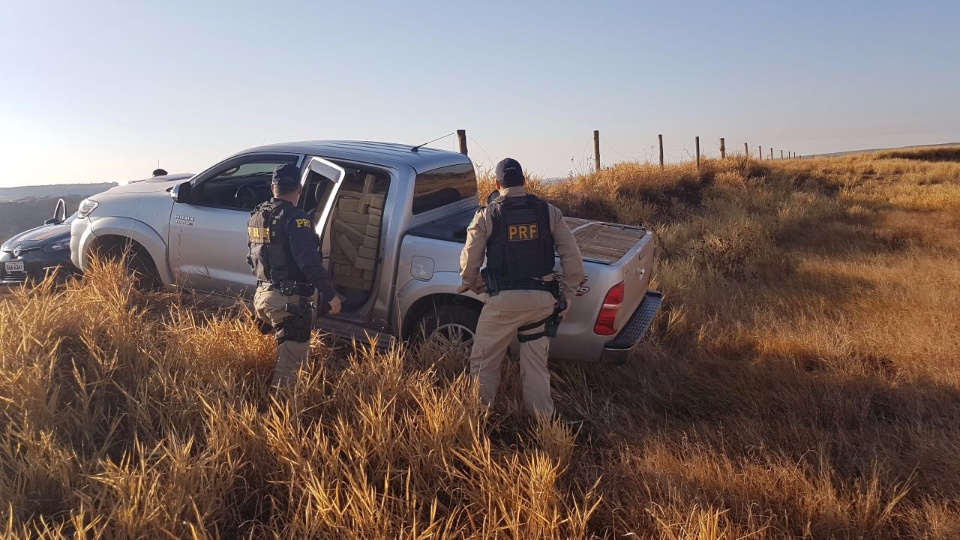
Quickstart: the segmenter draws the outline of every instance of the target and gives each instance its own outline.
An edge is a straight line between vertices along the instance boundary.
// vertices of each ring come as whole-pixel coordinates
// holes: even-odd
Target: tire
[[[434,341],[440,344],[457,344],[465,348],[472,346],[474,336],[480,314],[477,310],[466,306],[454,304],[441,304],[425,314],[415,334],[418,341]]]
[[[159,291],[163,289],[163,285],[162,281],[150,255],[143,248],[132,251],[128,257],[126,263],[127,270],[136,278],[138,288],[147,291]]]
[[[144,291],[158,291],[163,288],[163,284],[155,265],[149,254],[142,246],[127,244],[115,244],[98,251],[100,256],[106,260],[122,262],[127,273],[136,279],[136,289]]]

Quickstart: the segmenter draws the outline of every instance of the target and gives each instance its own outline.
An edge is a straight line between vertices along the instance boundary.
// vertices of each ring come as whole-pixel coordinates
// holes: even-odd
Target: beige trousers
[[[544,291],[512,291],[504,291],[487,300],[480,316],[470,357],[470,374],[479,381],[481,399],[489,406],[493,403],[500,383],[502,362],[512,340],[517,336],[518,328],[546,318],[552,313],[555,301],[551,293]],[[549,338],[545,337],[520,344],[519,361],[524,409],[533,416],[551,416],[554,412],[554,405],[550,392],[550,375],[548,367]],[[543,331],[543,325],[522,333],[531,334]]]
[[[276,386],[286,385],[295,382],[298,370],[302,368],[308,357],[310,344],[309,339],[305,342],[296,342],[289,339],[278,345],[277,360],[273,375],[272,384]],[[299,304],[301,296],[297,295],[285,295],[277,290],[269,290],[269,284],[261,284],[256,290],[254,298],[254,308],[256,317],[268,322],[276,328],[281,321],[296,316],[286,311],[286,303]],[[315,313],[311,309],[309,326],[313,326]],[[317,301],[317,292],[310,298],[314,305]]]

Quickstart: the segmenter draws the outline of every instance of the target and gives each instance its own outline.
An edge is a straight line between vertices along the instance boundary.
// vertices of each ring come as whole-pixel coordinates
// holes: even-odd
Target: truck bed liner
[[[584,258],[611,264],[618,261],[644,237],[646,230],[642,228],[587,220],[576,218],[564,218],[575,237],[578,245]]]

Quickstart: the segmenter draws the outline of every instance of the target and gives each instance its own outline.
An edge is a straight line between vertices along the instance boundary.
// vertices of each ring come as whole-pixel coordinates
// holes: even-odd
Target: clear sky
[[[53,183],[118,181],[145,177],[158,164],[171,172],[198,172],[236,151],[264,143],[311,139],[366,139],[416,144],[466,128],[471,157],[482,169],[509,155],[519,160],[528,171],[552,178],[592,167],[592,130],[601,131],[604,165],[627,159],[656,160],[657,133],[663,133],[668,161],[689,158],[698,135],[707,155],[718,155],[718,138],[726,137],[728,149],[743,151],[743,145],[808,154],[867,148],[960,141],[960,1],[785,1],[695,2],[601,1],[291,2],[0,0],[0,187]],[[456,150],[455,136],[431,145]]]

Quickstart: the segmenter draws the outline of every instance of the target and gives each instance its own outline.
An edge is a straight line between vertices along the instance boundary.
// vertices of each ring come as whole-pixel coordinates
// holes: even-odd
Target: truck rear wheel
[[[418,333],[418,339],[425,341],[430,341],[440,345],[451,345],[460,346],[468,349],[472,346],[480,313],[471,307],[455,304],[442,304],[427,312],[423,318]]]

